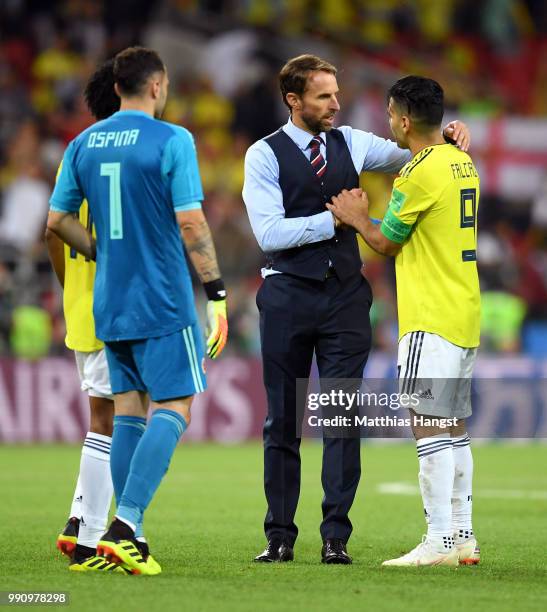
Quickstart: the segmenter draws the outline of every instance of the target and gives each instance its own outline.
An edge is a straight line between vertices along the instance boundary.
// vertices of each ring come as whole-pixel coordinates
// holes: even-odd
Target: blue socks
[[[143,512],[148,506],[162,479],[168,468],[173,453],[182,435],[188,426],[182,416],[174,411],[166,409],[158,409],[153,414],[145,431],[137,445],[130,462],[129,472],[120,498],[115,480],[114,483],[118,505],[116,516],[131,526],[137,527],[142,520]],[[111,453],[112,473],[114,481],[114,442],[118,425],[117,419],[138,419],[142,424],[143,419],[136,417],[115,417],[114,435]],[[128,429],[132,426],[123,427],[119,429]]]
[[[126,483],[127,478],[129,474],[131,461],[136,448],[146,429],[146,420],[144,417],[128,416],[115,416],[110,456],[110,466],[116,501],[118,506]]]
[[[114,454],[111,449],[110,466],[116,501],[116,505],[118,506],[122,494],[129,474],[131,461],[135,450],[140,440],[146,429],[146,419],[143,417],[129,416],[114,416],[113,444],[114,448]],[[137,538],[143,536],[142,520],[136,525],[135,536]]]

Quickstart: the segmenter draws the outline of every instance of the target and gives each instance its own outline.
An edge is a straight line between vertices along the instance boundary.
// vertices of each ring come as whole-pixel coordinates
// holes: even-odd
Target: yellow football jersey
[[[480,333],[480,293],[476,259],[477,225],[477,212],[479,200],[479,178],[470,156],[451,145],[443,144],[424,148],[404,167],[394,183],[391,200],[381,227],[382,233],[391,240],[403,244],[395,259],[399,326],[399,338],[412,331],[424,331],[437,334],[456,345],[468,348],[479,346]]]
[[[68,348],[83,352],[89,352],[101,349],[104,345],[95,335],[95,327],[93,315],[93,293],[96,265],[94,261],[88,260],[65,244],[64,248],[65,260],[65,275],[63,303],[67,332],[65,342]],[[87,201],[83,200],[79,213],[79,222],[95,235]]]

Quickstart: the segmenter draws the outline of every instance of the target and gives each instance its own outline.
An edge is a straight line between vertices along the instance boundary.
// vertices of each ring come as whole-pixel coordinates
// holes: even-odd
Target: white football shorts
[[[472,415],[471,398],[471,378],[478,348],[464,348],[453,344],[439,335],[421,331],[407,333],[399,342],[398,351],[398,363],[399,393],[411,395],[410,407],[418,414],[438,417],[463,419]]]
[[[90,397],[95,397],[113,399],[111,388],[110,379],[106,356],[104,348],[99,350],[91,352],[86,352],[74,351],[76,362],[81,383],[81,387],[82,391],[86,391]]]

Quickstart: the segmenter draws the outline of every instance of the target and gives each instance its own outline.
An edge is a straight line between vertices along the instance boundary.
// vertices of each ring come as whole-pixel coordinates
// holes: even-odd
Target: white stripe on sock
[[[446,449],[448,448],[452,449],[452,439],[449,437],[442,437],[431,440],[431,438],[425,438],[416,442],[417,449],[417,453],[419,458],[426,457]]]
[[[101,434],[94,432],[88,431],[86,435],[86,438],[88,438],[92,439],[97,442],[110,445],[111,443],[111,437],[106,435]]]
[[[453,443],[452,442],[450,438],[440,438],[437,440],[435,440],[431,442],[422,443],[421,441],[417,441],[417,449],[419,450],[436,446],[439,444],[449,443]]]
[[[85,439],[88,440],[92,441],[97,444],[100,445],[108,447],[112,446],[111,445],[111,441],[107,442],[104,441],[96,437],[89,433],[88,433]]]
[[[89,444],[99,449],[101,449],[105,451],[106,452],[110,452],[111,446],[110,444],[105,444],[95,440],[92,438],[87,437],[84,441],[84,445]]]

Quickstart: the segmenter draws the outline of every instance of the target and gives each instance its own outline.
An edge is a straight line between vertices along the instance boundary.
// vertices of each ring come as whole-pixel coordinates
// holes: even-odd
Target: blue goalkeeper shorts
[[[147,392],[152,400],[158,402],[194,395],[207,389],[204,364],[204,343],[198,323],[194,323],[180,331],[167,335],[154,338],[104,343],[107,358],[113,395],[134,390]]]

